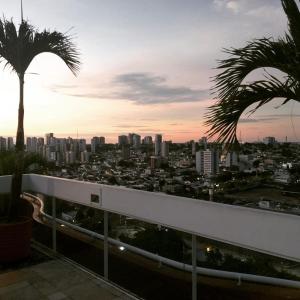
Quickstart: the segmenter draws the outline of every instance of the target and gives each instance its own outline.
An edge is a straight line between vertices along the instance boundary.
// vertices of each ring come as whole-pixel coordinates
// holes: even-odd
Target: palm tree
[[[205,124],[211,127],[208,131],[209,137],[217,136],[217,141],[223,143],[227,143],[231,145],[238,143],[236,133],[238,122],[243,112],[251,106],[250,114],[255,112],[257,109],[276,98],[283,98],[282,106],[291,100],[300,101],[300,13],[295,0],[281,0],[283,8],[288,18],[288,33],[283,37],[277,39],[267,38],[257,39],[247,43],[245,47],[237,49],[233,48],[223,50],[231,57],[220,61],[217,69],[222,71],[214,78],[215,84],[213,90],[218,100],[215,104],[211,106],[205,116],[206,120]],[[249,83],[243,83],[246,76],[253,71],[262,68],[266,79],[256,81]],[[265,68],[274,68],[284,73],[284,76],[271,75]]]
[[[18,30],[12,20],[10,21],[3,18],[0,22],[0,60],[5,61],[5,67],[10,67],[17,75],[19,79],[19,98],[18,121],[16,140],[16,145],[15,149],[17,158],[15,164],[15,169],[12,180],[11,197],[9,215],[13,215],[21,193],[23,167],[24,145],[24,128],[23,124],[24,116],[24,79],[26,71],[34,58],[40,54],[47,52],[55,54],[62,59],[75,76],[79,70],[79,54],[70,36],[56,31],[45,30],[40,32],[26,21],[22,20]]]

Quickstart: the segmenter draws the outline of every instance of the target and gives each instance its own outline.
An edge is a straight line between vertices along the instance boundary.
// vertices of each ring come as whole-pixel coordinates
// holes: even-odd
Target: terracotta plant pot
[[[30,242],[32,234],[32,219],[28,217],[19,217],[19,221],[12,223],[8,223],[0,224],[0,263],[12,262],[20,260],[29,256],[30,254]]]

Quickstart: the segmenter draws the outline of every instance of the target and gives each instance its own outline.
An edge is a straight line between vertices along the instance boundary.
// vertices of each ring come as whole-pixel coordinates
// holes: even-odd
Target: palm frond
[[[78,51],[72,41],[71,37],[62,33],[55,31],[52,32],[45,30],[41,33],[37,32],[35,34],[31,46],[28,50],[28,58],[32,57],[32,59],[39,54],[47,52],[54,54],[61,58],[75,76],[79,70],[80,64]],[[28,61],[29,65],[31,61]]]
[[[218,141],[224,143],[233,143],[237,142],[236,131],[238,122],[243,112],[247,110],[250,106],[257,105],[249,112],[252,113],[265,104],[276,98],[284,98],[283,105],[291,100],[300,101],[300,95],[299,91],[300,81],[300,12],[295,0],[281,0],[283,8],[288,18],[289,26],[289,31],[284,38],[279,38],[276,40],[268,38],[258,39],[249,42],[245,47],[236,49],[234,48],[224,50],[230,57],[220,61],[217,69],[222,71],[214,78],[215,85],[212,89],[216,96],[217,103],[211,106],[205,116],[206,120],[205,125],[210,126],[208,133],[209,137],[218,136]],[[252,71],[263,68],[266,79],[247,84],[243,81]],[[268,73],[264,68],[274,68],[285,73],[284,82]]]
[[[75,76],[79,69],[80,64],[79,57],[79,53],[73,42],[71,37],[65,34],[55,31],[44,30],[41,33],[26,21],[22,21],[19,27],[18,32],[12,20],[10,21],[4,19],[0,21],[0,59],[5,60],[7,64],[4,66],[9,66],[18,74],[24,74],[33,59],[38,55],[45,52],[53,53],[62,59]]]
[[[210,126],[209,134],[209,138],[218,135],[217,142],[234,144],[237,140],[236,133],[238,122],[242,114],[251,106],[257,104],[250,112],[250,114],[254,113],[258,108],[278,97],[283,98],[284,100],[283,104],[299,96],[299,83],[296,81],[289,78],[284,82],[279,81],[279,80],[272,76],[267,80],[263,80],[254,82],[248,85],[241,85],[235,95],[230,98],[221,100],[214,105],[210,107],[206,115],[206,120],[205,125]]]
[[[19,44],[18,39],[18,34],[15,26],[13,22],[5,19],[1,20],[0,21],[0,57],[1,61],[5,60],[5,67],[11,67],[16,73],[19,68],[19,54],[18,47],[15,46]]]
[[[215,84],[213,90],[221,100],[233,96],[244,80],[251,72],[260,68],[265,68],[269,67],[278,69],[283,72],[289,74],[293,71],[295,63],[296,48],[282,40],[274,41],[270,39],[259,39],[249,43],[245,47],[237,49],[233,48],[223,50],[231,57],[220,61],[217,69],[224,70],[214,78]]]
[[[282,0],[282,5],[288,19],[288,25],[289,33],[297,48],[299,52],[300,50],[300,14],[298,6],[294,0]]]

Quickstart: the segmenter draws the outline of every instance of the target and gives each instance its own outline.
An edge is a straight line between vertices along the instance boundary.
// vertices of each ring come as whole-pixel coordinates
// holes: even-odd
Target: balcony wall
[[[296,261],[300,261],[300,216],[242,207],[186,198],[125,188],[51,177],[36,175],[24,175],[23,190],[30,190],[69,201],[125,215],[151,223],[159,224],[179,230],[242,247]],[[99,195],[99,204],[91,203],[91,194]],[[1,178],[0,188],[7,186],[7,178]]]

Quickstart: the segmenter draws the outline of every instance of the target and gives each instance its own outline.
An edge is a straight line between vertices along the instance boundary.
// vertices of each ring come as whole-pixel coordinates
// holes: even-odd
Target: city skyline
[[[78,133],[71,135],[65,134],[58,134],[51,131],[51,132],[44,133],[40,135],[25,135],[25,146],[27,138],[38,138],[47,139],[47,134],[53,134],[56,139],[68,139],[70,138],[74,140],[80,140],[84,139],[90,144],[93,138],[97,138],[104,139],[104,144],[120,144],[120,137],[126,137],[128,143],[133,144],[129,142],[130,135],[137,135],[142,142],[145,138],[145,144],[149,144],[148,138],[152,138],[150,144],[155,144],[155,140],[156,136],[161,136],[162,141],[174,143],[187,143],[193,141],[197,143],[202,143],[204,138],[207,143],[214,143],[214,140],[210,140],[205,136],[199,136],[194,139],[189,139],[179,142],[168,139],[166,135],[162,132],[151,134],[147,134],[141,133],[137,131],[127,132],[122,132],[116,133],[116,138],[112,139],[114,140],[107,139],[107,137],[100,133],[96,134],[91,134],[87,137],[78,134]],[[279,143],[286,143],[284,142],[293,143],[299,143],[299,142],[288,138],[288,136],[283,137],[283,139],[278,139],[276,135],[267,135],[261,136],[260,138],[251,142],[246,140],[240,139],[240,142],[243,143],[249,142],[250,143],[265,143],[265,140],[270,138]],[[0,138],[12,139],[15,144],[16,137],[12,135],[3,135],[2,136],[0,132]]]
[[[220,50],[225,47],[243,47],[248,39],[283,35],[287,27],[280,1],[250,1],[241,0],[187,1],[167,0],[156,2],[130,0],[125,4],[120,1],[90,1],[86,3],[68,0],[47,2],[48,1],[26,0],[24,4],[24,16],[40,29],[47,28],[56,29],[74,35],[83,59],[82,69],[78,77],[74,78],[57,58],[51,55],[44,54],[34,60],[25,79],[25,136],[42,136],[46,132],[55,132],[58,137],[69,136],[76,137],[78,129],[79,136],[88,139],[96,135],[104,135],[108,142],[114,142],[120,133],[136,132],[144,136],[164,132],[164,139],[179,143],[204,136],[207,128],[203,128],[203,114],[212,102],[209,90],[212,86],[211,79],[216,73],[216,61],[224,56]],[[287,135],[289,141],[299,141],[300,110],[299,105],[293,102],[279,109],[273,108],[280,104],[280,100],[273,102],[249,118],[242,116],[239,127],[243,141],[254,141],[269,135],[274,136],[280,141],[284,141]],[[1,110],[0,131],[3,136],[15,136],[17,117],[18,87],[15,74],[6,71],[0,73],[0,79],[2,83],[2,98],[6,101]],[[20,20],[20,1],[0,2],[5,9],[2,13],[8,18],[13,17],[16,23]]]

